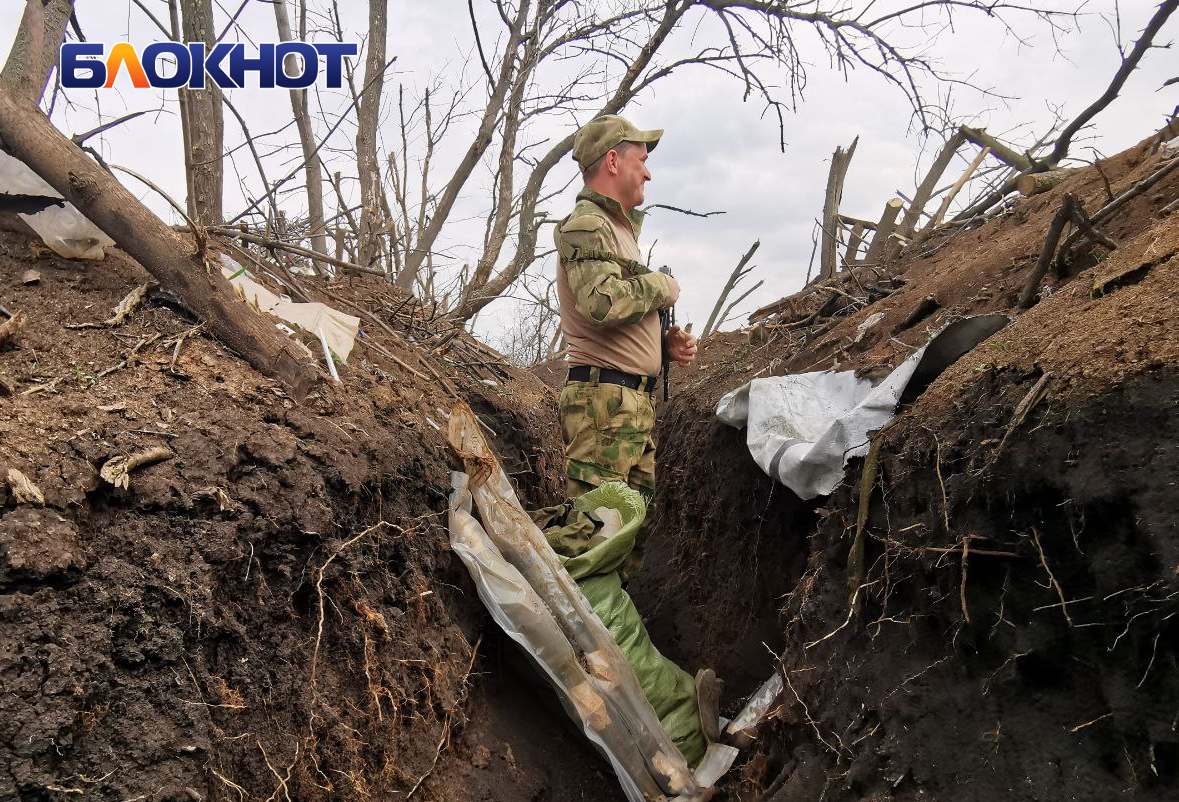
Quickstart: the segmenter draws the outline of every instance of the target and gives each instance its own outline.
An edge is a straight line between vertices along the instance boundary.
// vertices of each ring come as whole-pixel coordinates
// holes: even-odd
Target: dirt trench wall
[[[831,498],[832,514],[813,538],[812,566],[787,603],[791,623],[783,666],[798,700],[788,706],[770,744],[781,750],[763,778],[775,800],[856,799],[875,794],[904,799],[950,795],[964,799],[1170,799],[1175,794],[1179,681],[1176,674],[1179,546],[1173,471],[1160,470],[1179,444],[1179,373],[1135,377],[1100,399],[1045,415],[1030,434],[1008,444],[1002,457],[983,469],[995,444],[922,429],[916,418],[887,436],[880,465],[880,480],[868,527],[868,559],[857,614],[849,619],[848,555],[858,499],[850,488]],[[985,424],[1000,425],[1011,407],[995,406]]]
[[[704,345],[699,367],[680,373],[679,390],[660,424],[660,516],[653,553],[667,555],[669,570],[636,583],[653,606],[652,632],[667,632],[686,658],[734,670],[750,618],[775,631],[764,641],[779,654],[787,686],[783,705],[727,788],[733,799],[763,802],[878,799],[1047,800],[1173,799],[1179,791],[1179,495],[1179,219],[1156,214],[1178,191],[1174,173],[1164,187],[1141,196],[1113,221],[1118,250],[1092,249],[1027,312],[1012,308],[1060,195],[1023,199],[1008,213],[890,269],[905,282],[892,296],[808,326],[790,326],[759,341],[740,333],[719,335]],[[1008,311],[1014,322],[949,368],[887,431],[868,503],[863,572],[848,566],[857,526],[864,459],[851,461],[844,484],[829,498],[804,505],[780,487],[774,495],[744,446],[744,436],[712,417],[718,397],[754,377],[780,373],[895,365],[940,326],[962,315]],[[1159,166],[1147,143],[1102,163],[1117,192]],[[1095,170],[1070,179],[1092,209],[1105,197]],[[897,328],[927,295],[936,295],[940,307],[917,326]],[[881,310],[886,316],[858,342],[857,325]]]
[[[483,799],[495,802],[544,797],[555,786],[590,790],[587,800],[617,798],[576,743],[501,666],[499,642],[484,636],[489,622],[464,570],[448,549],[444,510],[451,462],[438,425],[450,398],[441,385],[354,352],[341,389],[329,387],[300,407],[168,307],[147,303],[119,327],[66,328],[103,319],[128,291],[146,279],[138,267],[115,251],[103,263],[82,265],[47,256],[28,238],[0,234],[0,294],[6,307],[28,319],[18,338],[0,347],[0,479],[13,467],[37,486],[45,502],[26,501],[0,483],[0,800],[264,800]],[[551,503],[560,491],[560,446],[549,392],[524,374],[495,386],[438,363],[497,436],[496,445],[532,505]],[[172,457],[132,472],[126,491],[99,480],[98,470],[109,458],[162,445]],[[19,281],[28,266],[41,270],[39,285]]]

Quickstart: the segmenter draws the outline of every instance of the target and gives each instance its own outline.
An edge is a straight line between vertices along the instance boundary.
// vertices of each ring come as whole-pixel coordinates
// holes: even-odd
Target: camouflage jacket
[[[623,256],[608,216],[612,213],[620,220],[627,220],[637,240],[644,214],[636,210],[626,215],[618,201],[587,188],[580,191],[574,211],[557,225],[554,238],[560,261],[560,269],[564,270],[576,309],[590,325],[605,327],[629,325],[639,322],[649,313],[666,305],[671,293],[668,276],[652,271],[640,262]]]

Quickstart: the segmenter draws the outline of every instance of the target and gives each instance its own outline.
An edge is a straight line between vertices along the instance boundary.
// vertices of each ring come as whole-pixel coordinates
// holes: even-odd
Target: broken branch
[[[1064,197],[1063,203],[1052,220],[1035,267],[1029,276],[1020,295],[1018,304],[1021,309],[1028,309],[1034,304],[1039,286],[1050,266],[1065,225],[1074,215],[1076,196],[1068,192]]]

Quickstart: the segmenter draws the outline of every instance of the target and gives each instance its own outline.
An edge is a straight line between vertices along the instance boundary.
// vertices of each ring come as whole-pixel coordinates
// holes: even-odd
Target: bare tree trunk
[[[369,0],[369,15],[366,72],[358,110],[358,129],[356,139],[357,162],[361,193],[360,227],[358,249],[361,266],[369,266],[380,257],[382,251],[379,239],[381,229],[380,210],[381,175],[376,152],[377,129],[385,68],[388,0]]]
[[[204,90],[179,89],[180,94],[186,97],[184,104],[187,108],[187,141],[186,170],[189,216],[203,224],[214,225],[223,222],[222,194],[223,190],[223,156],[224,128],[221,90],[210,80]],[[205,42],[208,49],[212,48],[216,38],[211,0],[181,0],[183,42]]]
[[[28,0],[14,41],[7,60],[0,74],[0,79],[37,104],[41,101],[50,75],[57,64],[59,48],[63,40],[66,27],[73,12],[73,0]]]
[[[836,271],[838,238],[838,216],[845,176],[858,143],[858,135],[846,150],[838,146],[833,154],[826,188],[822,220],[822,245],[818,281],[832,277]]]
[[[524,93],[536,62],[540,41],[540,36],[532,36],[529,42],[518,69],[504,115],[501,147],[498,165],[494,217],[489,228],[484,251],[476,267],[472,280],[477,284],[486,283],[506,241],[510,221],[512,216],[514,193],[514,165],[516,158],[516,142],[523,111]]]
[[[898,233],[908,239],[917,229],[922,211],[931,197],[938,182],[958,150],[966,140],[965,134],[959,129],[945,143],[917,190],[898,228]]]
[[[328,252],[324,218],[323,183],[319,160],[316,156],[316,144],[309,114],[306,90],[302,89],[289,89],[292,109],[298,131],[304,159],[309,233],[312,250],[322,253]],[[274,5],[276,21],[280,40],[284,42],[293,40],[293,35],[285,0],[275,0]],[[300,13],[300,39],[306,39],[306,0],[303,0]],[[290,75],[297,67],[296,56],[288,55],[284,61],[284,67]],[[324,264],[316,261],[317,268],[322,268]]]
[[[881,217],[876,226],[876,230],[864,259],[866,264],[876,264],[889,252],[889,242],[895,228],[897,217],[904,203],[900,198],[893,198],[887,202]]]
[[[1080,114],[1061,134],[1045,162],[1050,167],[1055,166],[1067,156],[1072,139],[1087,123],[1114,100],[1130,75],[1153,44],[1154,37],[1172,14],[1179,8],[1179,0],[1163,0],[1143,31],[1131,52],[1123,57],[1122,63],[1111,82],[1103,94]]]
[[[522,0],[512,23],[509,36],[504,50],[500,71],[484,110],[476,136],[442,193],[426,228],[418,233],[417,241],[407,254],[403,271],[409,274],[407,278],[398,277],[398,284],[403,287],[410,286],[427,254],[432,248],[462,189],[478,162],[492,142],[495,127],[510,89],[525,25],[530,6],[530,0]],[[534,37],[539,35],[539,31],[533,31]]]
[[[114,177],[96,165],[50,123],[47,117],[0,82],[0,138],[5,148],[31,168],[119,244],[163,285],[206,321],[212,334],[261,372],[286,382],[298,399],[304,397],[318,380],[315,368],[298,352],[293,342],[280,333],[267,318],[251,312],[248,306],[239,301],[218,268],[203,265],[199,254],[194,254],[192,244],[161,221]]]

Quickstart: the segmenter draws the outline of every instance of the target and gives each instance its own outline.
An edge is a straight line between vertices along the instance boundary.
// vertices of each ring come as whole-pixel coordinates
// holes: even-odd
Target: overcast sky
[[[804,100],[786,117],[785,150],[780,149],[777,121],[757,101],[742,102],[739,86],[730,78],[698,68],[668,77],[639,98],[625,113],[640,128],[665,128],[665,137],[648,162],[653,176],[646,202],[727,213],[701,220],[659,210],[650,216],[640,244],[644,251],[657,239],[652,264],[671,266],[684,288],[678,318],[702,326],[728,273],[755,239],[761,242],[751,279],[765,282],[739,309],[745,314],[802,286],[811,252],[814,220],[820,213],[831,151],[860,137],[847,177],[842,211],[874,220],[894,192],[910,194],[940,142],[927,142],[914,129],[911,108],[900,91],[868,72],[837,75],[807,30],[798,29],[802,53],[810,64]],[[1055,35],[1041,21],[1014,16],[1022,42],[980,15],[963,14],[926,49],[944,72],[986,87],[1006,98],[986,97],[959,86],[953,92],[958,118],[1010,135],[1015,145],[1027,146],[1051,124],[1053,106],[1070,119],[1101,94],[1120,62],[1113,31],[1113,0],[1091,0],[1077,30]],[[386,87],[383,139],[393,141],[392,108],[400,82],[411,97],[435,81],[451,91],[466,88],[473,108],[485,88],[480,68],[469,58],[474,42],[464,0],[391,1],[387,53],[398,58]],[[106,158],[146,174],[180,200],[184,195],[183,154],[173,96],[120,83],[118,91],[75,92],[55,106],[53,121],[68,134],[96,126],[96,97],[103,119],[146,108],[159,110],[108,133],[98,144]],[[1111,155],[1153,133],[1179,103],[1179,85],[1158,91],[1163,81],[1179,73],[1173,51],[1154,50],[1118,100],[1099,117],[1074,156]],[[77,1],[79,22],[90,42],[147,44],[163,37],[129,0]],[[491,186],[491,167],[483,165],[472,178],[437,247],[457,264],[477,258]],[[287,93],[246,88],[229,94],[256,136],[290,125]],[[226,172],[225,209],[232,217],[261,186],[250,155],[238,150]],[[256,0],[241,15],[242,37],[255,42],[275,40],[272,7]],[[1121,43],[1130,47],[1157,4],[1147,0],[1122,0]],[[468,141],[473,119],[459,119],[432,169],[448,176]],[[511,301],[499,301],[480,317],[478,329],[493,339],[516,316]],[[340,0],[343,24],[360,40],[368,23],[365,0]],[[9,0],[0,4],[0,49],[12,41],[23,3]],[[477,4],[485,47],[493,47],[502,30],[491,4]],[[670,58],[711,35],[707,25],[684,30],[665,55]],[[532,141],[568,133],[575,122],[551,119],[528,134]],[[267,157],[270,180],[298,165],[294,152]],[[579,183],[544,206],[556,218],[566,214]],[[176,222],[167,205],[127,179],[133,189],[168,220]],[[355,130],[346,125],[330,140],[331,147],[350,152]],[[552,172],[553,189],[575,176],[571,159]],[[291,126],[262,141],[264,152],[295,137]],[[344,100],[326,93],[318,100],[329,120]],[[240,128],[226,113],[227,146],[242,143]],[[215,0],[220,29],[238,0]],[[1179,22],[1172,21],[1159,38],[1165,43],[1177,37]],[[529,272],[551,275],[556,267],[551,257]],[[330,157],[347,173],[354,171],[349,154]],[[964,147],[961,160],[947,172],[957,174],[973,154]],[[551,230],[541,233],[541,248],[550,248]],[[923,87],[932,98],[943,90],[929,82]],[[295,192],[287,202],[297,211],[303,199]],[[147,0],[165,18],[166,4]],[[1061,9],[1077,7],[1075,1],[1054,3]]]

